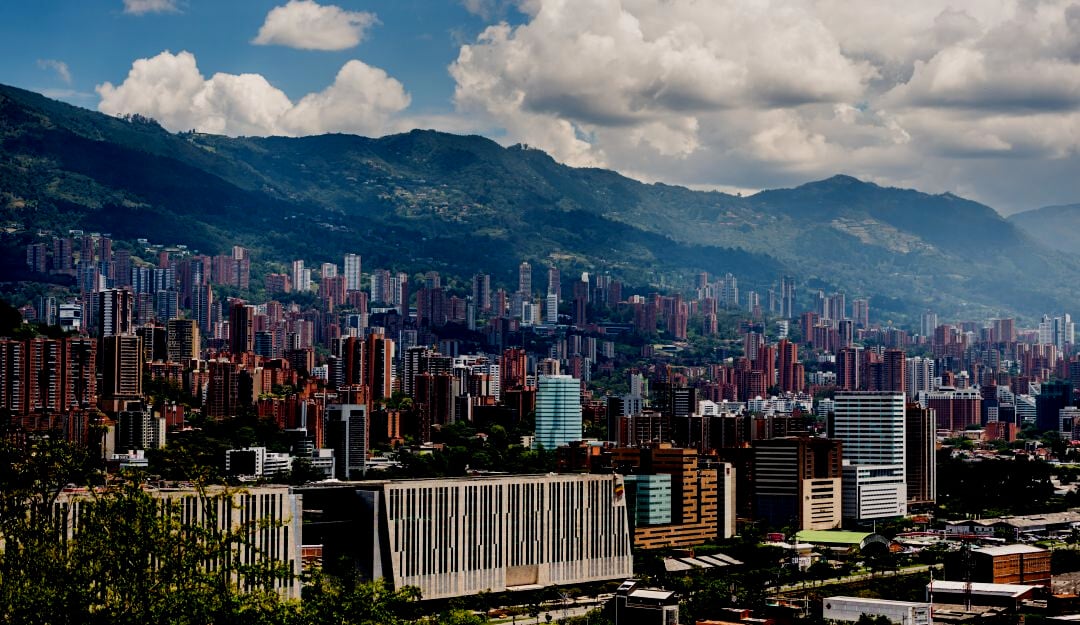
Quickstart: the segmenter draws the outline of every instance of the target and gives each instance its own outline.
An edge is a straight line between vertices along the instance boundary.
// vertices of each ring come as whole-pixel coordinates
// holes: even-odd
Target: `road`
[[[900,569],[896,571],[887,571],[879,573],[857,573],[837,579],[833,578],[821,582],[816,580],[780,586],[775,592],[781,594],[825,586],[849,583],[885,577],[902,576],[926,572],[931,569],[931,565],[918,565]]]

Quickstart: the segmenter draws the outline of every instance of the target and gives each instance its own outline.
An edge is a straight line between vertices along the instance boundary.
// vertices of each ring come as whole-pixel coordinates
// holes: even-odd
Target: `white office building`
[[[923,602],[911,602],[881,599],[841,596],[825,597],[822,603],[823,609],[822,616],[825,621],[856,622],[864,615],[872,617],[884,616],[897,625],[931,625],[931,604]]]
[[[360,255],[350,253],[344,256],[344,273],[347,291],[358,291],[362,290],[361,271],[361,259]]]
[[[844,462],[843,475],[843,514],[846,519],[865,520],[906,515],[906,474],[905,401],[903,393],[887,392],[843,392],[835,394],[834,401],[833,437],[842,442]]]
[[[550,474],[355,483],[371,529],[370,561],[361,562],[361,569],[373,579],[388,578],[396,589],[416,585],[426,600],[555,585],[570,585],[632,577],[632,562],[624,480],[618,475]]]

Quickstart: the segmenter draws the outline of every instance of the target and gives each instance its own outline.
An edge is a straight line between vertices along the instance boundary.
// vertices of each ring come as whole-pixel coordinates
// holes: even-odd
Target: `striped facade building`
[[[549,474],[353,483],[369,510],[374,547],[369,553],[371,560],[360,567],[373,578],[389,578],[395,588],[418,586],[425,600],[465,596],[483,591],[491,592],[627,578],[633,574],[624,480],[618,475]]]

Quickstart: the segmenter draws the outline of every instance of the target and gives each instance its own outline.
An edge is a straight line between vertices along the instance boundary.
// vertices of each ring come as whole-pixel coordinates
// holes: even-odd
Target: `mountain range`
[[[486,138],[419,130],[375,139],[349,135],[256,138],[168,132],[146,117],[117,118],[75,107],[15,87],[0,86],[0,212],[9,262],[22,252],[17,246],[38,230],[84,229],[111,233],[114,238],[183,244],[206,253],[220,253],[239,243],[252,249],[257,264],[272,268],[295,258],[338,262],[345,251],[363,254],[365,269],[383,266],[413,271],[432,269],[463,277],[485,269],[500,283],[512,284],[520,260],[558,264],[565,271],[608,271],[635,287],[686,284],[695,272],[736,273],[743,289],[765,293],[783,272],[798,277],[803,291],[844,289],[850,297],[871,296],[873,309],[902,317],[927,309],[970,317],[1000,314],[1030,316],[1067,308],[1075,301],[1063,286],[1080,278],[1080,263],[1067,254],[1070,245],[1061,232],[1036,228],[1047,219],[1020,215],[1007,220],[987,206],[949,194],[936,195],[881,186],[844,176],[744,197],[662,184],[645,184],[608,170],[563,166],[543,152],[523,146],[504,147]]]

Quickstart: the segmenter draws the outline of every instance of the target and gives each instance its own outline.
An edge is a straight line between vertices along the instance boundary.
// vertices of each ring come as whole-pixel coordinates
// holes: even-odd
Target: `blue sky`
[[[400,80],[412,95],[413,107],[422,112],[452,112],[454,82],[447,70],[463,41],[473,40],[488,22],[459,3],[430,0],[336,1],[345,10],[373,12],[379,20],[357,47],[338,51],[297,50],[288,47],[251,45],[268,11],[284,2],[256,0],[189,0],[176,3],[177,11],[126,14],[121,0],[36,0],[6,3],[0,22],[0,82],[38,91],[47,91],[70,103],[93,108],[98,99],[94,87],[106,81],[121,83],[136,58],[151,57],[165,50],[193,52],[204,74],[219,72],[261,74],[294,99],[327,86],[345,61],[356,58],[381,68]],[[70,85],[52,68],[38,61],[59,60],[70,68]],[[521,18],[516,11],[504,10],[498,15],[505,19]]]
[[[922,0],[918,2],[822,0],[12,0],[0,7],[0,80],[109,114],[143,113],[173,131],[192,129],[230,135],[303,135],[340,132],[379,136],[418,127],[484,134],[506,144],[527,143],[570,165],[607,167],[642,180],[742,192],[789,186],[842,172],[885,185],[959,194],[1007,212],[1080,201],[1080,6],[1073,0]]]

